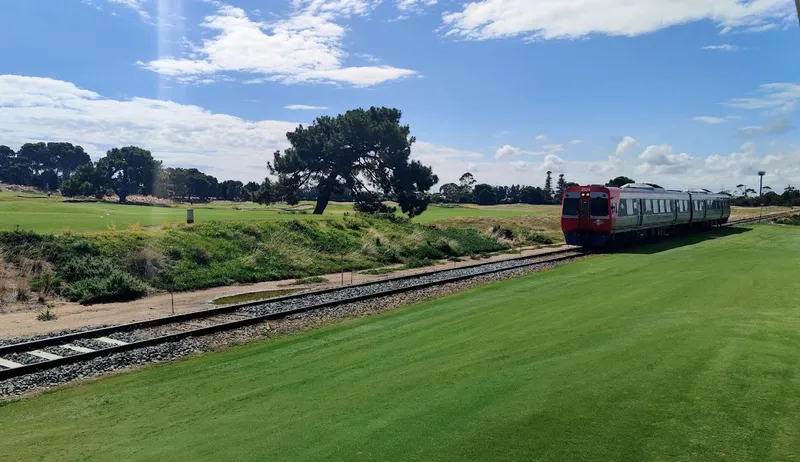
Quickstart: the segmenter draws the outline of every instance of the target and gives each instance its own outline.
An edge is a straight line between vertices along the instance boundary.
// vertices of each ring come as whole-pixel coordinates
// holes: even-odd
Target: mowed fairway
[[[254,344],[67,389],[0,407],[0,459],[7,460],[329,460],[788,460],[800,457],[800,227],[758,226],[746,231],[719,231],[711,235],[644,248],[640,252],[599,256],[542,273],[419,304],[390,314],[367,318],[271,342]]]
[[[182,223],[186,221],[186,209],[193,208],[196,222],[219,221],[266,221],[300,219],[326,219],[332,217],[341,217],[345,213],[354,214],[352,203],[330,203],[323,216],[311,215],[311,209],[302,214],[280,213],[293,208],[285,204],[263,205],[247,202],[243,203],[229,202],[212,202],[208,204],[172,204],[168,207],[159,207],[101,202],[68,203],[60,196],[47,197],[43,195],[19,194],[7,191],[0,191],[0,230],[12,230],[17,228],[44,233],[81,232],[101,232],[110,229],[125,229],[132,225],[144,227],[156,227],[167,224]],[[467,204],[457,207],[443,207],[431,205],[426,212],[413,220],[419,223],[427,223],[457,217],[482,217],[501,218],[536,215],[552,216],[555,224],[559,206],[535,206],[520,204],[496,206],[482,206]],[[313,209],[313,202],[302,201],[299,208]]]

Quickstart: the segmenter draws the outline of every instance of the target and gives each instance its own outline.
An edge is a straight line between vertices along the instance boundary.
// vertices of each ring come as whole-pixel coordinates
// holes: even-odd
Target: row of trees
[[[763,186],[763,196],[759,197],[758,192],[744,184],[740,184],[735,191],[736,195],[733,200],[733,205],[744,206],[758,206],[762,205],[769,206],[800,206],[800,190],[790,185],[785,188],[781,194],[775,191],[769,186]]]
[[[485,184],[478,184],[472,173],[468,172],[461,176],[458,183],[448,183],[441,186],[438,193],[432,195],[432,201],[439,203],[473,203],[481,205],[508,204],[516,203],[537,204],[559,203],[565,189],[571,186],[577,186],[577,183],[567,182],[563,174],[559,174],[556,189],[552,190],[552,172],[548,170],[544,188],[524,185],[496,186]]]
[[[7,146],[0,145],[0,182],[14,184],[34,186],[44,190],[54,191],[72,176],[75,171],[82,165],[91,162],[89,155],[85,152],[81,146],[75,146],[70,143],[48,143],[40,142],[24,144],[17,152]]]
[[[204,201],[214,198],[222,200],[249,200],[258,199],[258,193],[262,188],[261,184],[252,182],[245,185],[241,181],[229,180],[220,182],[214,177],[196,169],[162,168],[162,162],[154,159],[149,151],[134,146],[111,149],[95,164],[82,147],[66,143],[39,143],[27,143],[17,151],[0,144],[0,182],[36,187],[48,191],[60,190],[65,197],[83,196],[100,198],[113,191],[123,203],[130,194],[152,195],[177,200],[197,200]]]

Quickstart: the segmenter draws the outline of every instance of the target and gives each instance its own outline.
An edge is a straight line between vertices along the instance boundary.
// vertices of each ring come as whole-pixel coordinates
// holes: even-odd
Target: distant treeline
[[[564,190],[571,186],[577,186],[577,183],[567,182],[563,174],[559,175],[555,190],[552,186],[552,172],[548,170],[544,187],[522,185],[500,186],[478,183],[471,172],[464,173],[460,178],[458,183],[448,183],[441,186],[438,193],[434,193],[431,198],[432,203],[472,203],[480,205],[513,204],[517,203],[532,204],[547,204],[560,203]]]
[[[48,191],[60,190],[63,195],[69,197],[80,196],[100,198],[107,194],[115,193],[123,203],[132,194],[149,195],[176,200],[196,200],[203,201],[214,199],[237,201],[259,199],[259,194],[263,192],[263,184],[252,182],[245,184],[240,181],[230,180],[222,181],[195,168],[164,168],[161,161],[155,160],[149,151],[134,146],[110,149],[98,162],[93,162],[83,148],[69,143],[39,143],[26,143],[16,152],[7,146],[0,145],[0,182],[32,186]]]

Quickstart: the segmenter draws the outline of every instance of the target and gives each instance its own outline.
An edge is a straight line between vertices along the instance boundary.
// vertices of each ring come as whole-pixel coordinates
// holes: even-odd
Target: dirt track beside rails
[[[7,309],[5,313],[0,314],[0,338],[6,339],[88,327],[133,322],[167,316],[171,314],[171,294],[159,294],[131,302],[103,304],[85,306],[74,303],[62,302],[51,303],[51,308],[58,316],[56,320],[44,322],[37,319],[40,308],[32,306]],[[228,286],[174,294],[175,314],[204,310],[214,306],[209,303],[216,298],[250,292],[284,289],[295,280],[282,280],[246,285]],[[380,280],[454,267],[452,262],[446,262],[435,266],[398,271],[385,275],[364,275],[353,272],[352,279],[353,284]],[[318,289],[341,286],[342,275],[338,273],[324,275],[328,282],[304,286],[292,286],[292,288]],[[519,257],[520,253],[499,255],[479,260],[468,260],[456,263],[457,267],[470,266],[495,261],[501,261]],[[528,256],[551,252],[567,246],[523,251],[522,256]],[[345,286],[351,283],[351,273],[347,272],[344,276]]]

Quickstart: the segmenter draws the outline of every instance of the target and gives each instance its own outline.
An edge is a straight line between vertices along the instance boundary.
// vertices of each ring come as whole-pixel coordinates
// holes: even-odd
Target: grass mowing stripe
[[[79,459],[338,460],[517,460],[523,458],[571,460],[787,460],[798,455],[800,410],[800,309],[797,305],[800,231],[797,227],[756,226],[688,238],[680,248],[677,240],[627,253],[599,256],[538,274],[423,303],[385,315],[356,320],[267,343],[255,344],[66,389],[0,407],[0,455],[5,459]]]

